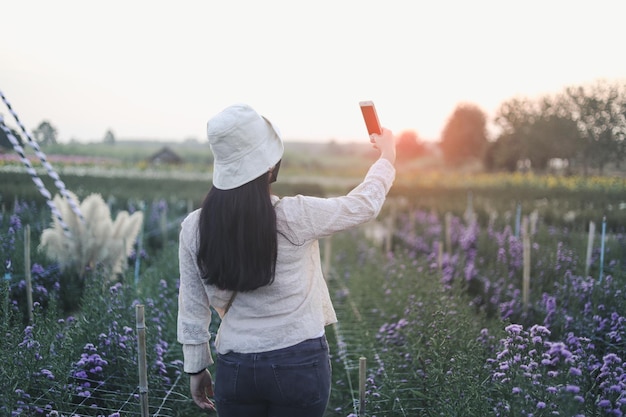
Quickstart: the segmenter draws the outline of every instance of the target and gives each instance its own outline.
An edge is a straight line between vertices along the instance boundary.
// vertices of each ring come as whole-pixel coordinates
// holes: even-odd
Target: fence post
[[[146,330],[144,312],[144,305],[138,304],[136,307],[136,326],[138,334],[138,356],[139,378],[139,395],[141,410],[141,417],[149,417],[148,394],[147,369],[146,342]]]
[[[26,291],[27,303],[29,322],[32,323],[34,322],[33,306],[32,287],[31,267],[30,248],[30,225],[26,225],[24,229],[24,267],[25,271]]]

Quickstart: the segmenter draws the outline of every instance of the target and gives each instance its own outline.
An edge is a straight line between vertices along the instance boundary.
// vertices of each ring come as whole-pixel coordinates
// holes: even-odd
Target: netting
[[[387,364],[381,352],[381,346],[377,346],[376,339],[376,323],[380,322],[382,306],[370,306],[366,310],[339,278],[331,282],[341,295],[335,297],[335,307],[339,322],[332,327],[337,343],[337,352],[348,382],[348,389],[351,394],[352,413],[358,416],[375,415],[416,416],[418,411],[422,410],[415,400],[418,393],[411,382],[420,377],[414,368],[406,367],[399,367],[395,364]],[[360,393],[356,383],[358,377],[361,370],[359,365],[362,358],[366,359],[367,367],[365,372],[367,380],[364,393]]]
[[[38,397],[33,399],[32,406],[49,416],[127,416],[131,417],[135,416],[170,417],[176,415],[176,410],[182,406],[188,405],[191,399],[175,391],[180,389],[181,375],[177,378],[169,390],[151,390],[148,394],[149,405],[147,410],[142,410],[139,399],[140,395],[139,387],[130,386],[127,379],[110,375],[104,382],[86,379],[85,383],[90,383],[95,387],[92,391],[92,396],[86,397],[81,401],[67,402],[60,402],[58,399],[68,394],[58,387],[52,387]],[[92,397],[105,398],[107,405],[102,407]],[[108,386],[116,386],[121,388],[117,390],[109,390]]]

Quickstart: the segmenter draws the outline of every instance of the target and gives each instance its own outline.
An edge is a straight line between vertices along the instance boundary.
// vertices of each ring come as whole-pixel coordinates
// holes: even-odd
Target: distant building
[[[148,158],[148,162],[153,165],[160,165],[164,164],[173,165],[181,164],[184,160],[170,148],[168,146],[164,146],[164,147]]]

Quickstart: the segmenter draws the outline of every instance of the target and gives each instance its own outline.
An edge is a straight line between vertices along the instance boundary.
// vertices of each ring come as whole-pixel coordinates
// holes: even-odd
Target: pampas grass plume
[[[62,270],[75,273],[81,278],[88,269],[100,267],[107,271],[112,278],[125,270],[125,261],[132,251],[134,244],[143,224],[143,212],[136,212],[129,216],[128,212],[124,211],[119,212],[114,222],[111,218],[110,210],[100,194],[91,194],[81,203],[80,208],[84,221],[79,218],[65,199],[59,196],[55,196],[54,201],[70,231],[71,236],[66,236],[63,229],[55,217],[50,227],[42,232],[39,249],[43,251],[48,257],[58,262]]]

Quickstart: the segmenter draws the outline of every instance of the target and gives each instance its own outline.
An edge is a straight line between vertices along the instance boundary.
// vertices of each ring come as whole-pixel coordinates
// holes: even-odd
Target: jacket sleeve
[[[196,372],[213,363],[209,347],[210,336],[209,331],[209,325],[211,321],[211,311],[209,301],[199,269],[196,263],[196,256],[189,243],[190,238],[197,238],[194,228],[187,222],[183,222],[179,240],[179,264],[180,278],[178,302],[177,333],[178,342],[183,345],[184,372]]]
[[[303,196],[299,196],[283,198],[276,206],[277,210],[282,210],[282,217],[286,219],[289,225],[299,238],[306,240],[317,239],[360,225],[376,218],[380,212],[385,201],[388,192],[395,178],[395,168],[387,159],[379,159],[370,168],[363,181],[346,195],[332,198],[322,198]]]

